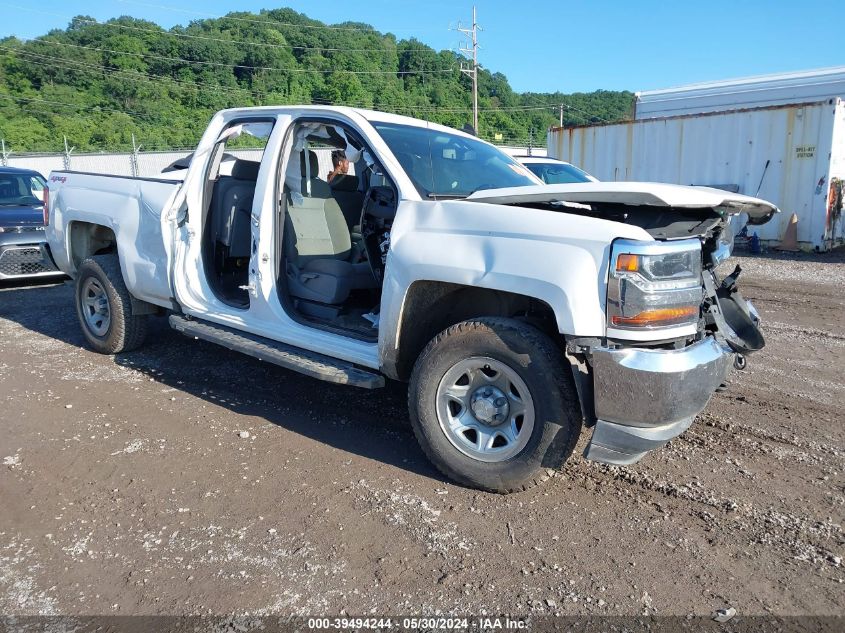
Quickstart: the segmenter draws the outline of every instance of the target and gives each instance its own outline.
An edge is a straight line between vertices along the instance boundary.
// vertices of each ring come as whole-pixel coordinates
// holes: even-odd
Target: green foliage
[[[0,135],[12,151],[56,151],[62,147],[64,135],[77,151],[126,149],[133,134],[145,148],[193,147],[214,112],[223,108],[254,105],[325,103],[365,107],[411,115],[460,128],[472,121],[471,81],[459,71],[461,57],[450,51],[436,51],[415,39],[401,40],[358,22],[327,26],[290,9],[281,8],[258,13],[234,12],[224,18],[201,20],[166,31],[154,23],[125,16],[100,24],[87,16],[76,16],[65,30],[54,30],[37,40],[22,42],[13,37],[0,39]],[[515,94],[504,75],[483,69],[479,73],[480,137],[509,143],[544,145],[546,129],[558,124],[559,104],[565,104],[563,114],[565,126],[628,118],[633,94],[604,91],[570,94]]]

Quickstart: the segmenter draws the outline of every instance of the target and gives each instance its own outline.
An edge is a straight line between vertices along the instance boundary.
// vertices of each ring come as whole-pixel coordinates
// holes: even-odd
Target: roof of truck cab
[[[344,106],[318,105],[282,105],[278,106],[261,106],[226,109],[220,113],[254,114],[263,112],[269,114],[284,114],[294,112],[312,112],[317,115],[331,113],[336,113],[361,116],[371,123],[387,123],[417,127],[423,127],[479,140],[476,136],[457,129],[416,118],[380,111]]]

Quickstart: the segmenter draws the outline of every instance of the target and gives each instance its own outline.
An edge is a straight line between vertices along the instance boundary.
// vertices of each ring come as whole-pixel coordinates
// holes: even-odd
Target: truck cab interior
[[[281,231],[278,284],[281,300],[291,315],[315,327],[337,331],[366,340],[377,339],[381,290],[389,243],[389,233],[396,210],[397,196],[395,188],[357,135],[339,124],[319,121],[300,121],[295,128],[286,161],[277,227]]]
[[[252,242],[251,220],[254,195],[264,146],[272,128],[272,121],[249,121],[230,126],[213,151],[206,178],[204,191],[203,262],[207,279],[218,298],[235,307],[246,308],[249,304],[249,294],[247,289]]]

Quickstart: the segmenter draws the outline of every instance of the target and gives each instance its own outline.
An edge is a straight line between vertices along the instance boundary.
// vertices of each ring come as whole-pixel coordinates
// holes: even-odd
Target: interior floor
[[[314,310],[314,306],[302,300],[294,300],[294,307],[304,320],[314,325],[332,329],[339,329],[348,331],[363,339],[376,340],[378,335],[378,315],[380,300],[379,293],[368,291],[353,291],[348,300],[344,303],[339,312],[335,312],[334,307],[329,311],[324,313],[320,309]]]

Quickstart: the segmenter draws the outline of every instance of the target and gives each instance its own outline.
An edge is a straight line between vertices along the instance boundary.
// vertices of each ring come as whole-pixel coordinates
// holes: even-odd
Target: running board
[[[187,336],[215,343],[227,348],[324,381],[370,389],[384,387],[385,381],[383,376],[370,370],[359,368],[350,363],[228,327],[201,320],[187,318],[181,315],[173,315],[168,318],[172,328]]]

